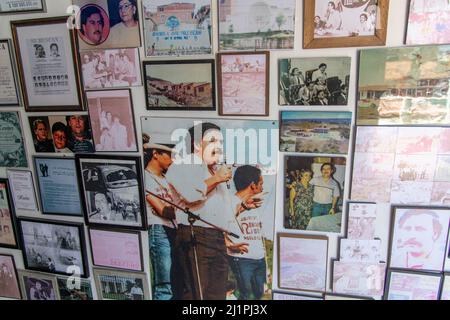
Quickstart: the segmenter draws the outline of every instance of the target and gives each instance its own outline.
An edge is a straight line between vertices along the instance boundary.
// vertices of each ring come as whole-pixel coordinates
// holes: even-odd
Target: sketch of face
[[[205,164],[209,166],[218,164],[222,158],[223,152],[223,137],[221,132],[212,128],[211,130],[206,131],[202,141],[202,145],[199,151]]]
[[[82,25],[83,31],[84,31],[84,35],[94,44],[98,44],[102,42],[103,26],[103,24],[101,14],[97,13],[93,14],[87,18],[86,24]]]
[[[75,136],[79,136],[84,135],[85,129],[85,121],[83,117],[81,116],[71,116],[68,124],[72,131],[72,132]]]
[[[126,0],[123,0],[119,2],[119,13],[121,20],[125,23],[133,22],[134,20],[134,16],[136,12],[136,8],[130,1]]]
[[[64,149],[66,147],[67,139],[66,133],[63,131],[55,131],[53,134],[53,140],[56,148],[60,150],[60,149]]]
[[[105,195],[101,194],[97,194],[95,197],[95,206],[98,212],[103,214],[108,213],[109,213],[109,206]]]
[[[39,141],[45,141],[47,138],[48,133],[47,130],[46,125],[43,123],[39,123],[36,128],[35,132],[36,138]]]

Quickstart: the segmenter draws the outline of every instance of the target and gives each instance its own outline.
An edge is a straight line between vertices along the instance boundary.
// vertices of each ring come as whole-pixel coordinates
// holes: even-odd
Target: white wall
[[[359,48],[347,48],[302,50],[303,28],[303,1],[297,0],[295,50],[271,51],[270,77],[270,115],[268,120],[278,120],[280,110],[309,110],[303,107],[290,107],[282,109],[278,105],[278,59],[294,57],[314,57],[347,56],[352,58],[350,91],[349,96],[349,108],[329,108],[322,111],[354,111],[356,103],[357,55]],[[179,117],[218,118],[217,112],[195,112],[147,111],[145,107],[145,96],[144,87],[137,87],[132,89],[137,132],[139,138],[141,130],[140,121],[140,116]],[[392,0],[390,6],[388,26],[387,46],[402,46],[407,18],[407,0]],[[41,14],[0,15],[0,39],[11,38],[10,21],[35,18],[66,15],[66,10],[71,4],[71,0],[47,0],[47,13]],[[285,154],[279,154],[279,170],[277,190],[276,223],[276,232],[293,232],[283,229],[283,187],[283,164]],[[381,256],[386,258],[388,240],[390,207],[385,205],[380,205],[377,236],[382,239],[384,251]],[[34,151],[31,134],[26,114],[23,108],[1,108],[1,111],[19,111],[21,115],[27,147],[28,160],[32,171],[32,158]],[[329,253],[329,272],[331,265],[331,260],[337,257],[338,235],[330,234]],[[0,253],[14,254],[18,269],[24,268],[22,256],[20,251],[0,248]],[[145,270],[149,270],[148,243],[148,235],[143,231],[142,238],[145,262]],[[218,52],[217,27],[218,18],[216,14],[211,18],[214,24],[214,37],[213,42],[214,52]],[[351,156],[348,160],[346,191],[345,196],[347,200],[349,189]],[[18,216],[44,217],[39,213],[31,214],[24,212],[17,212]],[[275,264],[273,277],[275,290],[277,289],[276,254],[274,260]],[[64,220],[83,222],[81,218],[64,218]],[[213,13],[217,13],[217,1],[213,0]],[[5,169],[0,169],[0,177],[6,177]],[[43,115],[48,113],[32,113],[27,116]],[[329,288],[331,285],[331,275],[328,276]],[[141,60],[145,55],[141,46]],[[91,262],[90,252],[88,252],[89,262]],[[200,56],[189,57],[195,59]],[[93,289],[95,290],[92,280]]]

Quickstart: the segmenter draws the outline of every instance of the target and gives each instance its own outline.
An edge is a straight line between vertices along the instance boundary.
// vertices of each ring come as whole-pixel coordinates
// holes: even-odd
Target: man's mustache
[[[404,242],[399,244],[398,247],[399,248],[401,248],[412,245],[413,246],[417,246],[421,247],[423,246],[422,243],[419,242],[414,239],[410,239]]]

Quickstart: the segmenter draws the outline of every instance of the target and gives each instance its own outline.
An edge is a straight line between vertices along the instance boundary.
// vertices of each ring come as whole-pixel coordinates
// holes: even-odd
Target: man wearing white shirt
[[[121,124],[118,116],[114,116],[113,119],[113,123],[110,130],[110,133],[113,139],[113,150],[116,151],[127,151],[128,149],[128,139],[126,127]]]

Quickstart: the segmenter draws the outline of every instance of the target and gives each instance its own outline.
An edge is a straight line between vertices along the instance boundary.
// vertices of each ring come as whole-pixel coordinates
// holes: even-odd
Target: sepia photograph
[[[86,92],[86,96],[88,103],[88,107],[92,129],[92,135],[96,152],[138,152],[132,96],[130,89],[116,89],[114,90],[108,90],[90,91]]]
[[[250,53],[219,53],[217,58],[219,63],[218,70],[219,114],[223,116],[269,116],[269,76],[270,70],[269,66],[270,60],[270,53],[268,52]]]
[[[365,49],[360,52],[359,67],[359,83],[357,115],[357,125],[423,125],[432,124],[437,125],[448,124],[450,120],[450,113],[447,107],[448,103],[450,46],[446,45],[436,46],[425,46],[372,49]]]
[[[185,110],[212,111],[216,110],[215,85],[215,65],[214,60],[178,60],[176,61],[145,61],[143,62],[147,107],[148,110]]]
[[[442,279],[442,275],[433,273],[413,272],[396,270],[392,270],[388,273],[387,284],[384,300],[416,301],[420,300],[425,301],[435,301],[439,299],[439,293]]]
[[[82,224],[70,223],[64,223],[55,221],[21,218],[19,222],[21,233],[21,238],[22,252],[26,269],[64,275],[71,275],[76,274],[86,279],[89,275],[89,271],[87,267],[86,250],[84,240],[84,232]]]
[[[132,49],[109,49],[85,51],[80,52],[82,72],[85,89],[101,89],[110,88],[133,87],[142,85],[139,51],[136,47]]]
[[[348,155],[351,134],[352,112],[319,112],[297,111],[283,111],[281,114],[280,137],[280,152],[293,152],[319,154],[339,154]]]
[[[261,50],[284,49],[294,49],[295,20],[296,4],[296,0],[250,0],[244,1],[222,0],[218,3],[219,19],[219,47],[220,51],[238,50]]]
[[[284,227],[288,229],[338,233],[342,233],[343,195],[345,182],[346,162],[346,158],[320,157],[287,156],[285,160],[285,204]]]
[[[147,282],[147,278],[145,273],[137,273],[114,271],[107,269],[94,268],[94,277],[99,300],[149,300],[150,298],[149,290]]]
[[[58,289],[61,301],[62,300],[78,301],[83,300],[94,300],[92,291],[91,282],[90,280],[70,277],[62,277],[58,276],[57,279]]]
[[[377,215],[377,203],[365,203],[349,202],[348,205],[347,237],[350,240],[372,240],[375,238]]]
[[[78,176],[81,183],[81,192],[83,201],[86,224],[90,226],[108,226],[125,227],[131,229],[144,229],[146,226],[146,216],[144,206],[143,186],[142,182],[141,163],[139,157],[109,156],[93,155],[85,156],[77,155],[76,160]]]
[[[18,241],[16,237],[16,228],[15,213],[13,210],[13,205],[10,191],[9,186],[9,181],[6,179],[0,179],[0,247],[5,248],[18,249]]]
[[[53,276],[46,274],[38,272],[30,272],[22,270],[19,270],[19,275],[21,287],[23,294],[24,300],[35,300],[39,301],[56,300],[60,300],[59,293],[57,287],[57,283],[56,276]]]
[[[279,105],[284,106],[348,106],[348,100],[350,80],[351,57],[325,57],[323,58],[301,58],[279,59]]]
[[[0,298],[4,298],[11,299],[21,300],[22,297],[20,289],[19,280],[16,267],[14,258],[12,255],[8,255],[0,254]]]
[[[203,55],[212,54],[212,31],[211,0],[185,0],[181,3],[173,0],[143,0],[144,36],[146,57],[174,56]]]

